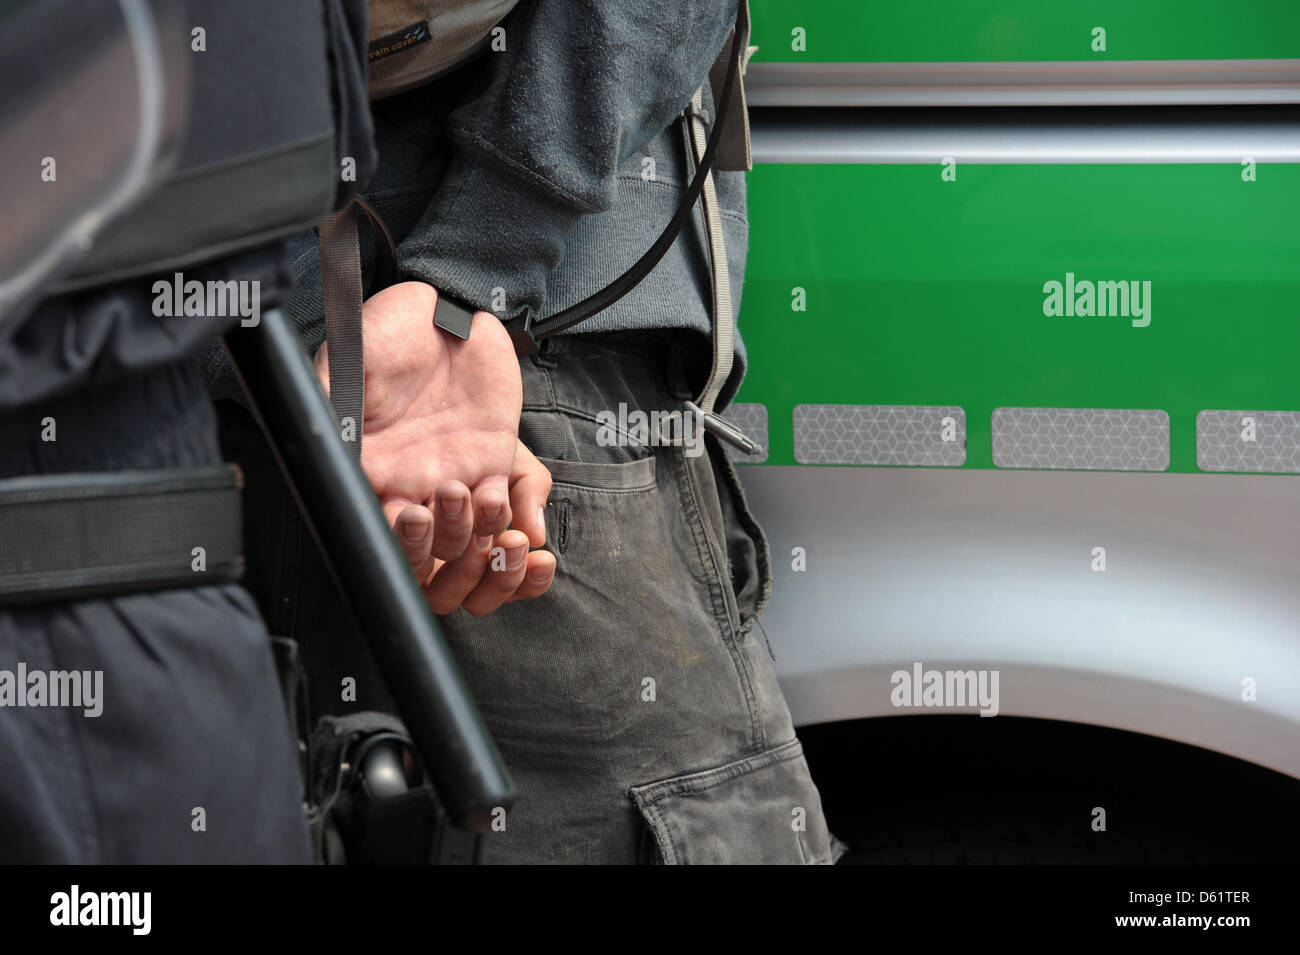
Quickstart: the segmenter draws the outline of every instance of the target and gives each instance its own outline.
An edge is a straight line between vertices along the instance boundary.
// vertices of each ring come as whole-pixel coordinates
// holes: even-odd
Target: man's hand
[[[544,542],[544,507],[551,485],[551,475],[523,444],[518,443],[510,486],[510,496],[516,512],[535,513],[542,532],[540,537],[528,535],[515,528],[495,537],[487,536],[477,537],[460,557],[447,561],[431,558],[415,570],[434,613],[447,614],[459,607],[476,616],[487,615],[504,603],[539,596],[548,590],[556,570],[556,557],[546,550],[529,550],[529,544],[540,548]]]
[[[417,574],[428,569],[430,559],[453,562],[478,550],[483,538],[496,538],[513,522],[519,536],[540,547],[545,537],[542,507],[549,489],[549,474],[525,451],[535,468],[516,468],[517,430],[522,403],[522,385],[513,345],[498,319],[486,312],[476,312],[468,342],[438,330],[432,320],[437,291],[425,283],[406,281],[373,295],[363,306],[366,390],[362,465]],[[316,355],[316,369],[328,392],[328,349],[323,345]],[[536,468],[545,476],[545,488],[540,487]],[[508,571],[487,571],[494,580]]]

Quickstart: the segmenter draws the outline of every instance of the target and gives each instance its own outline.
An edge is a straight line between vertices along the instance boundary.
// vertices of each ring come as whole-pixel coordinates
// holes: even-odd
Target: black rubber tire
[[[833,833],[851,848],[839,864],[1229,864],[1293,864],[1300,854],[1300,781],[1215,752],[1096,726],[1009,717],[927,716],[892,717],[805,727],[798,730]],[[1095,807],[1105,809],[1106,831],[1093,830]]]

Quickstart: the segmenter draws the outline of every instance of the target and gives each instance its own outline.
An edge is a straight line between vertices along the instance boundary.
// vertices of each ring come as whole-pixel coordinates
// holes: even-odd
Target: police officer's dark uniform
[[[103,673],[97,717],[83,707],[7,704],[0,711],[0,862],[304,862],[310,860],[294,752],[265,627],[246,592],[235,583],[208,584],[190,557],[191,585],[0,609],[0,670],[42,672]],[[191,361],[229,322],[153,317],[148,283],[135,282],[46,302],[0,343],[0,478],[148,470],[152,479],[191,476],[221,465],[210,401]],[[271,300],[286,287],[276,253],[261,252],[210,267],[212,275],[259,277]],[[155,502],[165,510],[203,506],[203,490]],[[214,559],[216,540],[194,539]],[[53,426],[55,440],[41,440]]]
[[[210,187],[201,205],[169,210],[153,222],[208,240],[154,241],[150,272],[88,285],[0,315],[0,863],[306,862],[311,860],[295,746],[265,625],[240,585],[238,472],[222,463],[212,407],[195,359],[245,316],[226,312],[167,316],[153,282],[174,272],[157,266],[172,252],[184,255],[183,281],[256,291],[262,311],[284,299],[292,280],[272,221],[260,222],[256,242],[204,232],[238,196],[228,188]],[[180,165],[239,170],[239,146],[255,146],[282,158],[300,156],[324,177],[322,215],[334,204],[340,155],[352,156],[362,183],[374,158],[364,92],[364,0],[289,0],[269,6],[253,0],[194,1],[185,11],[183,31],[162,38],[163,57],[196,54],[195,103],[211,105],[229,91],[236,100],[190,124]],[[325,136],[297,140],[315,151],[273,150],[275,136],[286,134],[271,105],[280,95],[282,115],[292,118],[323,111]],[[240,209],[250,222],[308,176],[248,182],[265,190]],[[90,134],[58,157],[65,163],[96,160]],[[30,189],[25,170],[4,170],[5,189]],[[205,26],[206,50],[191,48],[191,25]],[[301,63],[318,63],[319,90],[306,79]],[[149,229],[133,228],[125,238],[153,242]],[[225,65],[224,82],[203,70]],[[355,184],[337,186],[341,201]]]

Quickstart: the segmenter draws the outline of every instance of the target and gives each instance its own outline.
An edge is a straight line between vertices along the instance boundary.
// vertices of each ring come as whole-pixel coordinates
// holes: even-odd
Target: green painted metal
[[[998,406],[1164,409],[1171,416],[1172,472],[1196,472],[1195,415],[1203,409],[1300,410],[1300,164],[1259,165],[1256,182],[1244,182],[1236,165],[963,165],[955,182],[942,182],[938,165],[758,165],[750,175],[751,241],[740,323],[751,361],[738,401],[762,402],[769,409],[770,464],[794,464],[790,416],[796,403],[961,405],[967,413],[967,467],[992,468],[990,418]],[[1044,316],[1044,282],[1063,281],[1068,271],[1081,280],[1151,280],[1151,323],[1140,329],[1124,318]],[[792,311],[793,288],[806,289],[806,312]]]
[[[819,0],[751,0],[753,43],[761,48],[755,60],[778,62],[891,62],[1217,59],[1300,58],[1300,0],[1089,0]],[[798,26],[806,31],[806,51],[792,49],[792,31]],[[1106,29],[1106,52],[1092,50],[1094,27]]]

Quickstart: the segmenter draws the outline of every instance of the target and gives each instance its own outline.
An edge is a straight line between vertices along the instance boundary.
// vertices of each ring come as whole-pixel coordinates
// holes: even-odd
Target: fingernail
[[[526,558],[527,550],[527,544],[522,544],[507,550],[507,569],[512,570],[518,569],[522,564]]]
[[[487,550],[492,543],[493,539],[492,535],[483,535],[475,537],[476,546],[481,550]]]
[[[464,509],[464,499],[459,497],[448,500],[444,500],[440,502],[440,507],[445,517],[452,518],[460,517]]]
[[[537,514],[538,523],[544,536],[546,532],[545,515],[544,507],[539,506]]]
[[[402,529],[402,535],[408,544],[418,544],[422,542],[427,535],[431,527],[431,522],[424,520],[408,520],[403,522]]]
[[[482,513],[485,519],[490,521],[498,519],[501,515],[503,511],[503,505],[498,505],[494,507],[486,507],[482,509]]]
[[[530,581],[535,584],[545,584],[551,577],[555,568],[549,566],[544,566],[534,570],[529,576]]]

